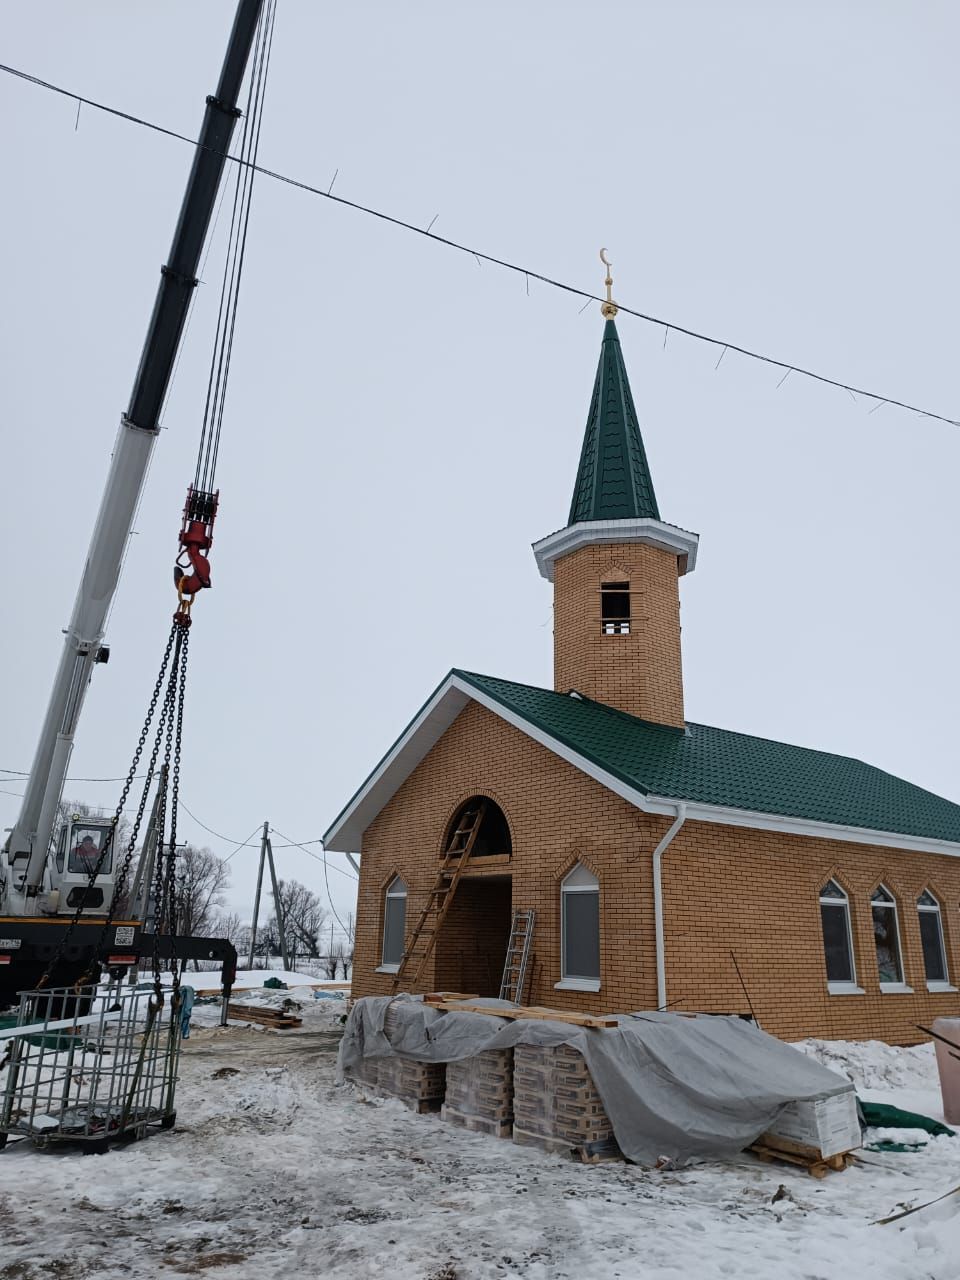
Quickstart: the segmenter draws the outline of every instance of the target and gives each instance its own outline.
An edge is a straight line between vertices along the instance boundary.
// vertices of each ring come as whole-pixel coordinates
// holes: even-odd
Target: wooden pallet
[[[445,1101],[441,1110],[441,1119],[447,1122],[455,1124],[470,1131],[476,1132],[499,1138],[510,1138],[513,1130],[512,1120],[506,1119],[498,1119],[469,1113],[454,1107]]]
[[[227,1012],[228,1019],[250,1022],[280,1030],[293,1029],[302,1026],[302,1018],[289,1014],[284,1014],[279,1010],[266,1007],[251,1006],[228,1003]]]
[[[778,1161],[793,1164],[806,1169],[811,1176],[821,1179],[834,1171],[842,1171],[854,1162],[854,1155],[850,1151],[824,1157],[818,1148],[798,1143],[786,1138],[765,1134],[762,1139],[750,1146],[748,1150],[766,1162]]]

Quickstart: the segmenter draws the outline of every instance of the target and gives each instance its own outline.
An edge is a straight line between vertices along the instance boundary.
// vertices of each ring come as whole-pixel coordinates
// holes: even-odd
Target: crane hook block
[[[175,566],[175,582],[180,596],[194,596],[198,591],[211,587],[210,564],[207,554],[212,544],[212,531],[218,507],[219,491],[212,493],[195,490],[192,486],[188,489],[179,538],[180,549]]]

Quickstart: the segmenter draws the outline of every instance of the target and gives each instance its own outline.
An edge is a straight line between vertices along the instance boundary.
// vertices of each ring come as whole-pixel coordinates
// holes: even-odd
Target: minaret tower
[[[567,526],[533,545],[540,573],[554,584],[554,686],[560,693],[572,690],[652,722],[684,728],[679,608],[679,577],[694,569],[699,537],[661,520],[616,328],[610,264],[603,249],[600,256],[606,268],[606,299],[601,308],[605,321],[600,357]]]

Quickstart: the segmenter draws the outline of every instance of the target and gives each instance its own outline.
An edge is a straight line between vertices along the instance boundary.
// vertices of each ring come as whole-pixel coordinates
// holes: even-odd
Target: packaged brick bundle
[[[438,1110],[443,1100],[445,1088],[445,1063],[425,1063],[397,1058],[377,1058],[378,1070],[376,1086],[379,1093],[397,1098],[416,1111]]]
[[[441,1113],[443,1119],[474,1131],[486,1133],[498,1137],[510,1137],[513,1117],[513,1049],[507,1048],[481,1052],[471,1057],[447,1064],[445,1099]]]
[[[619,1158],[621,1154],[614,1138],[611,1123],[582,1054],[567,1044],[558,1046],[518,1044],[514,1051],[513,1141],[558,1153],[569,1153],[589,1162]]]

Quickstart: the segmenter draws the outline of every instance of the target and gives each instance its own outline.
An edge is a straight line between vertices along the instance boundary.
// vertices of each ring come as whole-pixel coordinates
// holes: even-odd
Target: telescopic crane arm
[[[203,123],[167,263],[161,267],[161,278],[129,403],[121,422],[103,495],[19,815],[0,858],[0,914],[38,915],[37,897],[43,889],[50,840],[82,706],[94,664],[107,661],[108,651],[102,644],[107,615],[119,577],[121,562],[159,426],[159,419],[184,328],[201,255],[237,118],[239,93],[261,13],[264,0],[239,0],[216,94],[207,98]]]

